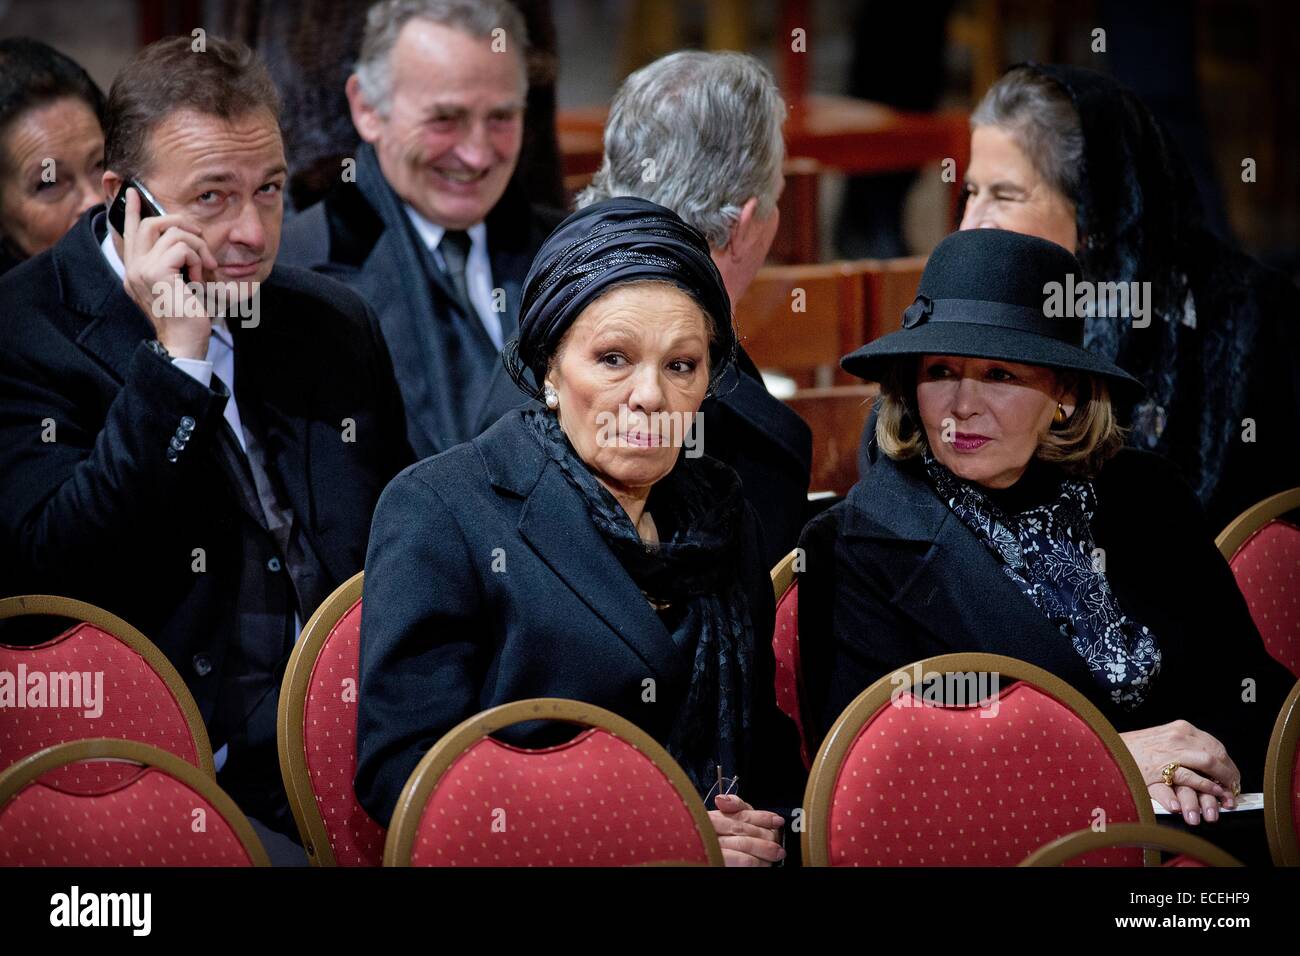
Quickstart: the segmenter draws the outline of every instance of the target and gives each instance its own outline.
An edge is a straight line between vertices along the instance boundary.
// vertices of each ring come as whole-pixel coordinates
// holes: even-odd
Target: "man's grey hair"
[[[383,0],[369,9],[355,71],[362,95],[381,115],[387,115],[391,105],[392,86],[391,53],[404,26],[413,19],[422,19],[484,39],[496,39],[496,29],[503,30],[507,53],[512,49],[527,72],[528,39],[525,21],[519,10],[507,0]]]
[[[787,110],[771,72],[757,58],[744,53],[683,51],[666,56],[629,75],[615,97],[605,129],[603,162],[591,185],[578,198],[579,208],[601,199],[634,195],[666,206],[701,232],[713,249],[725,248],[745,202],[756,197],[760,219],[771,215],[779,198],[784,149],[782,129]]]
[[[1052,78],[1029,67],[1018,67],[1009,71],[990,87],[972,114],[970,121],[971,127],[992,126],[1008,134],[1024,153],[1035,170],[1047,183],[1077,206],[1080,200],[1084,139],[1078,114],[1068,93]]]

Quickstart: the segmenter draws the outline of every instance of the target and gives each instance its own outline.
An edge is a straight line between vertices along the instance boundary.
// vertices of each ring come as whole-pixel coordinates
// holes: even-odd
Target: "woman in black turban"
[[[491,706],[528,697],[562,697],[593,703],[626,717],[663,743],[704,797],[720,774],[737,778],[740,797],[719,797],[711,814],[729,864],[764,864],[782,859],[782,816],[749,805],[791,812],[803,787],[795,729],[774,705],[773,599],[757,524],[733,470],[706,456],[695,414],[736,350],[730,303],[704,238],[669,210],[642,199],[618,198],[591,205],[566,219],[542,246],[525,281],[519,335],[505,351],[510,374],[536,401],[508,413],[478,438],[406,469],[390,484],[377,506],[367,558],[362,625],[357,794],[374,818],[386,823],[409,774],[432,743],[462,720]],[[510,742],[531,747],[553,742],[555,727],[523,725]]]

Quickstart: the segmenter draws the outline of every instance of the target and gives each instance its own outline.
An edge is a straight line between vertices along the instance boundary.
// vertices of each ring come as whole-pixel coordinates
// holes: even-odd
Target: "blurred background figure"
[[[98,86],[77,63],[46,44],[28,37],[0,39],[0,273],[55,244],[86,209],[100,202],[100,180],[103,170],[104,137],[103,133],[104,97]]]
[[[870,0],[859,5],[853,20],[853,43],[847,91],[850,96],[913,112],[930,112],[938,106],[946,85],[945,64],[946,24],[953,5],[952,0],[920,0],[901,4],[890,0]],[[919,174],[914,170],[847,177],[835,233],[836,254],[844,258],[891,258],[911,254],[904,235],[903,220],[906,199]]]

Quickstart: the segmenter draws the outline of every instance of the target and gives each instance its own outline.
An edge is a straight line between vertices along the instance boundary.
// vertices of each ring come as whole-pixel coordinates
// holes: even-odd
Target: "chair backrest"
[[[823,168],[816,160],[800,157],[787,157],[783,164],[785,185],[778,202],[781,218],[768,255],[767,262],[793,264],[814,263],[820,260],[820,187]]]
[[[1103,830],[1083,829],[1063,836],[1037,849],[1018,865],[1024,867],[1050,867],[1070,864],[1087,865],[1101,855],[1097,852],[1119,847],[1140,848],[1177,854],[1161,865],[1148,860],[1148,864],[1169,867],[1241,867],[1242,863],[1206,839],[1187,832],[1155,824],[1113,823]]]
[[[387,836],[383,863],[388,866],[605,866],[663,864],[722,865],[722,853],[702,801],[681,768],[651,736],[617,715],[596,706],[568,700],[539,698],[505,704],[480,713],[449,731],[422,759],[403,788]],[[561,721],[587,728],[562,745],[532,750],[509,745],[488,736],[514,724],[535,720]]]
[[[824,491],[844,496],[858,479],[858,451],[864,427],[879,391],[878,385],[861,384],[798,390],[785,401],[808,424],[812,434],[812,463],[809,489],[815,492]]]
[[[79,622],[54,638],[32,647],[0,645],[0,770],[28,755],[56,744],[87,738],[117,738],[144,743],[170,752],[215,778],[215,770],[209,738],[195,701],[175,667],[152,642],[124,620],[92,604],[45,594],[0,599],[0,620],[21,617],[60,617]]]
[[[802,758],[806,768],[811,766],[811,758],[803,723],[801,705],[804,699],[803,684],[798,635],[798,595],[796,567],[800,552],[795,548],[772,569],[771,576],[776,604],[775,625],[772,645],[775,659],[775,697],[778,708],[793,721],[798,731]]]
[[[1252,618],[1270,654],[1300,678],[1300,527],[1281,519],[1282,515],[1300,508],[1300,487],[1267,498],[1248,509],[1230,523],[1216,539],[1216,544],[1231,566],[1239,588],[1247,601]]]
[[[837,364],[862,327],[863,285],[861,277],[851,263],[836,262],[810,265],[767,266],[761,269],[735,308],[736,323],[742,345],[759,368],[774,369],[793,377],[800,386],[829,385],[837,380],[848,381]]]
[[[858,333],[858,340],[850,347],[854,348],[901,328],[904,310],[914,302],[919,282],[927,259],[924,255],[891,259],[875,260],[857,260],[852,264],[862,277],[864,292],[863,324]]]
[[[269,865],[269,861],[248,820],[210,776],[166,751],[133,741],[99,738],[60,744],[29,755],[0,774],[0,866],[146,866],[157,867]]]
[[[1025,662],[993,654],[952,654],[920,661],[883,676],[855,699],[835,722],[814,759],[804,803],[803,860],[810,865],[1012,866],[1049,840],[1100,821],[1155,823],[1149,797],[1136,764],[1116,731],[1085,697],[1056,676]],[[1110,865],[1141,865],[1141,854],[1108,849],[1104,862]]]
[[[358,572],[330,595],[303,628],[285,671],[278,705],[277,728],[281,774],[308,859],[320,866],[379,866],[382,862],[385,831],[359,804],[353,786],[357,763],[356,745],[360,631],[363,572]]]
[[[1275,722],[1266,757],[1263,787],[1265,825],[1271,854],[1275,864],[1281,866],[1300,866],[1300,682],[1297,682],[1285,701]]]

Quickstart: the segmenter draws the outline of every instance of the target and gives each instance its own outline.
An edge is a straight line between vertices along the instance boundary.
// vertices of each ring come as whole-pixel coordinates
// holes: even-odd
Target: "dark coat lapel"
[[[899,545],[885,570],[893,607],[957,652],[977,650],[1016,657],[1062,676],[1075,686],[1088,687],[1094,681],[1082,659],[1065,638],[1001,570],[994,555],[946,505],[921,476],[917,459],[900,464],[879,453],[873,442],[871,471],[849,492],[843,533],[846,538],[859,538]]]
[[[487,372],[478,368],[497,352],[478,316],[464,316],[456,302],[448,279],[418,238],[401,203],[384,178],[373,149],[367,145],[359,150],[357,188],[383,224],[383,231],[363,265],[358,292],[374,306],[391,355],[405,405],[423,440],[413,443],[430,452],[443,450],[462,439],[465,429],[462,387],[473,393],[477,378],[486,381]]]
[[[317,391],[326,382],[316,369],[304,376],[291,357],[304,353],[304,344],[294,335],[295,322],[290,318],[301,306],[270,280],[261,288],[260,321],[257,327],[244,328],[238,316],[227,320],[235,344],[236,398],[244,424],[258,433],[269,473],[279,482],[299,528],[307,535],[318,555],[330,555],[333,551],[322,547],[313,530],[317,524],[313,489],[310,429],[314,409],[323,407]]]
[[[524,499],[517,527],[520,535],[558,577],[647,664],[649,674],[661,679],[682,680],[688,663],[653,609],[596,530],[579,495],[529,432],[520,411],[511,411],[473,443],[481,453],[495,489]]]
[[[56,245],[53,251],[62,302],[74,327],[75,341],[102,362],[119,382],[124,382],[132,357],[140,342],[155,337],[153,326],[122,287],[122,283],[104,258],[94,231],[96,213],[92,211],[77,222],[67,240]]]
[[[803,419],[783,402],[771,395],[763,384],[760,372],[743,348],[738,348],[736,363],[721,376],[718,384],[716,400],[748,423],[776,447],[786,453],[802,474],[811,470],[811,433]]]

